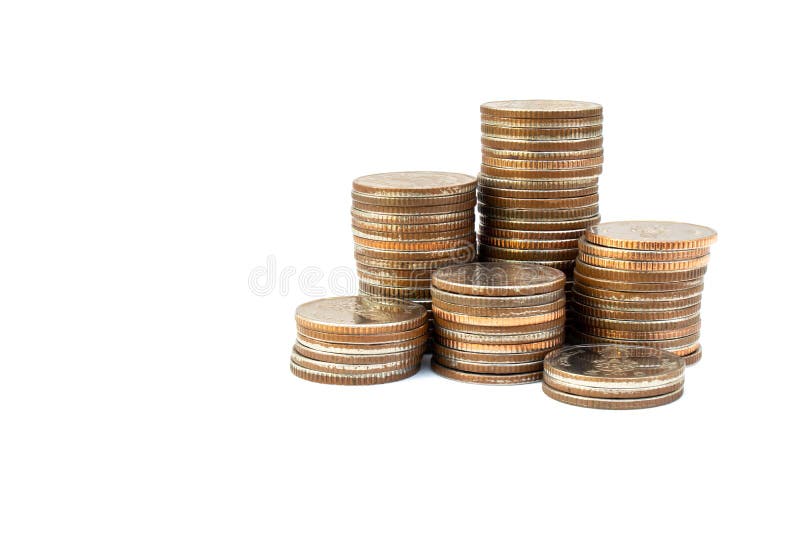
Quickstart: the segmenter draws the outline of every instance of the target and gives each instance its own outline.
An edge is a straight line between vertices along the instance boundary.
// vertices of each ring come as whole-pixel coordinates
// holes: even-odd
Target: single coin
[[[598,280],[604,280],[628,282],[651,282],[655,283],[672,282],[691,280],[702,278],[706,271],[706,267],[702,267],[690,269],[670,271],[633,271],[618,269],[605,268],[593,266],[578,260],[576,263],[576,270],[582,274]]]
[[[578,255],[577,243],[577,239],[545,239],[541,238],[529,239],[499,237],[491,235],[480,235],[480,243],[495,247],[519,250],[531,250],[554,251],[553,259],[573,259]],[[562,257],[566,252],[559,254],[555,254],[555,251],[561,251],[566,249],[570,251],[566,257]]]
[[[626,310],[599,308],[583,304],[581,298],[575,298],[574,292],[570,304],[570,310],[579,314],[601,318],[634,321],[657,321],[689,317],[698,314],[700,310],[699,304],[682,308],[665,310],[661,309],[633,310]]]
[[[717,235],[716,231],[708,227],[685,223],[660,221],[620,221],[600,224],[587,228],[586,239],[590,242],[607,247],[649,250],[671,250],[701,248],[708,247],[716,241]]]
[[[446,356],[434,355],[432,361],[447,368],[455,370],[474,373],[503,375],[536,372],[541,372],[543,367],[543,361],[512,363],[474,362],[455,359]]]
[[[533,152],[550,152],[567,151],[586,150],[590,149],[601,148],[603,144],[603,136],[586,139],[569,140],[547,141],[534,141],[515,139],[505,139],[486,136],[481,136],[481,142],[482,146],[494,149]]]
[[[587,264],[610,269],[624,270],[642,272],[667,271],[673,271],[694,269],[707,266],[709,261],[709,255],[689,260],[663,261],[631,261],[619,259],[612,259],[595,256],[580,252],[577,259]]]
[[[399,261],[410,261],[423,260],[428,261],[446,259],[451,259],[452,263],[456,263],[465,258],[474,257],[475,251],[475,245],[471,243],[465,246],[449,249],[423,250],[411,251],[382,249],[369,247],[354,243],[354,251],[357,256],[363,256],[380,259]]]
[[[492,262],[518,264],[529,264],[533,263],[542,266],[553,268],[561,271],[570,276],[573,268],[574,268],[574,260],[551,261],[539,260],[522,260],[492,257],[490,253],[485,251],[480,255],[481,261],[490,263]]]
[[[617,319],[584,315],[573,309],[570,318],[572,322],[576,327],[581,328],[607,329],[628,332],[651,332],[670,331],[699,325],[700,319],[699,313],[684,317],[660,320],[629,320]]]
[[[565,316],[565,311],[563,307],[550,312],[530,316],[516,317],[479,316],[455,313],[444,310],[434,304],[432,308],[437,322],[440,318],[448,321],[463,324],[472,325],[517,326],[543,323],[553,321]]]
[[[592,224],[600,219],[599,215],[586,218],[561,221],[549,220],[545,221],[541,220],[525,220],[491,217],[482,214],[480,223],[484,226],[501,229],[528,231],[554,231],[575,230],[579,229],[584,230],[587,226]]]
[[[697,333],[681,338],[661,340],[634,340],[616,339],[593,335],[582,332],[568,325],[566,329],[567,338],[569,339],[571,344],[617,344],[643,346],[658,348],[672,353],[679,356],[685,356],[697,350],[700,335]]]
[[[486,146],[483,146],[481,150],[482,154],[492,157],[510,159],[533,160],[571,160],[592,158],[603,155],[604,151],[602,147],[583,150],[543,152],[544,151],[529,151],[519,150],[497,149]]]
[[[435,307],[446,312],[483,317],[527,317],[544,313],[550,313],[566,306],[566,298],[562,298],[552,302],[533,306],[505,307],[480,307],[476,306],[455,304],[444,301],[436,300],[433,305]]]
[[[554,201],[560,199],[565,199],[583,197],[597,194],[598,188],[596,185],[587,187],[575,189],[539,190],[514,189],[498,188],[486,186],[480,186],[479,193],[484,195],[498,198],[547,200]]]
[[[367,298],[359,296],[342,296],[315,300],[300,305],[296,310],[295,316],[298,326],[318,331],[339,334],[381,334],[411,330],[422,325],[425,320],[425,310],[419,305],[400,300]]]
[[[649,341],[673,339],[680,338],[699,333],[700,329],[700,321],[692,325],[682,328],[670,330],[650,331],[614,330],[589,326],[582,324],[574,325],[582,332],[591,335],[618,340],[638,340]]]
[[[418,234],[442,232],[450,232],[465,229],[474,229],[475,217],[473,213],[471,216],[459,220],[441,223],[405,224],[396,224],[377,222],[365,221],[355,218],[352,219],[352,227],[362,232],[372,232],[381,234],[394,233],[403,235],[410,234]]]
[[[500,308],[526,306],[535,306],[550,303],[561,299],[564,295],[563,290],[556,290],[546,293],[532,295],[514,296],[491,296],[465,295],[449,291],[445,291],[435,287],[431,287],[431,295],[434,302],[445,302],[464,306]]]
[[[582,237],[579,243],[579,248],[584,252],[591,255],[606,258],[613,258],[630,261],[650,261],[665,262],[696,259],[708,255],[710,251],[710,247],[681,250],[638,250],[608,247],[591,243]]]
[[[428,289],[430,288],[430,278],[406,278],[384,277],[376,277],[358,270],[359,280],[373,285],[390,287],[403,288]]]
[[[379,373],[363,374],[349,374],[331,373],[308,369],[297,365],[294,361],[290,361],[290,366],[291,372],[298,377],[309,381],[333,385],[372,385],[392,382],[412,376],[418,372],[421,365],[417,364],[408,368]]]
[[[463,228],[458,230],[434,232],[414,233],[364,231],[357,228],[353,227],[353,235],[363,239],[367,239],[375,241],[398,241],[398,240],[415,242],[422,241],[437,241],[452,240],[462,238],[467,238],[475,233],[473,228]]]
[[[447,257],[429,260],[398,260],[374,258],[360,254],[355,254],[357,265],[383,269],[394,269],[415,270],[420,269],[424,270],[429,269],[434,270],[449,265],[469,262],[475,259],[476,255],[475,249],[471,247],[467,247],[458,253],[454,253],[452,257]]]
[[[383,214],[410,215],[416,215],[437,214],[461,212],[470,209],[475,206],[476,200],[473,198],[467,201],[459,203],[428,206],[384,206],[368,204],[354,200],[352,204],[353,209],[357,210]]]
[[[376,174],[361,177],[353,180],[353,191],[374,195],[397,196],[444,196],[465,193],[475,188],[476,184],[476,177],[458,173],[423,171],[411,171],[407,172],[395,172]]]
[[[490,177],[534,181],[538,180],[545,181],[562,180],[585,177],[598,177],[602,172],[602,165],[575,169],[545,170],[515,169],[508,169],[481,164],[481,174]]]
[[[486,102],[480,106],[481,114],[499,117],[542,119],[575,118],[591,117],[601,115],[603,109],[600,104],[588,102],[565,100],[548,100],[539,99],[535,100],[514,100]]]
[[[620,398],[616,399],[603,399],[581,396],[563,392],[553,389],[543,382],[542,386],[544,393],[555,400],[568,404],[589,408],[604,409],[636,409],[660,406],[674,401],[681,397],[683,393],[683,387],[672,392],[666,394],[643,398],[625,399]]]
[[[491,177],[483,174],[478,174],[479,187],[490,187],[503,189],[533,191],[551,191],[570,190],[588,187],[597,187],[599,180],[598,176],[582,177],[578,177],[559,179],[533,179],[533,180],[522,178],[516,179]]]
[[[542,376],[542,371],[513,374],[485,374],[475,373],[457,370],[446,367],[438,363],[432,358],[431,365],[433,371],[443,377],[457,381],[480,384],[499,385],[506,385],[525,384],[535,382],[541,380]]]
[[[389,269],[362,264],[357,261],[356,265],[358,274],[363,273],[376,278],[404,279],[419,280],[429,280],[436,269]]]
[[[464,294],[486,296],[508,296],[535,295],[563,289],[565,277],[563,273],[554,269],[537,265],[493,264],[479,263],[473,263],[446,267],[435,272],[432,281],[433,285],[441,290]]]
[[[630,300],[612,299],[603,299],[587,296],[584,292],[585,287],[579,284],[573,291],[572,302],[597,309],[603,312],[611,311],[630,312],[678,312],[690,307],[699,306],[703,295],[699,293],[693,296],[681,299],[665,300],[667,299],[647,300],[646,295],[659,295],[659,293],[628,293],[635,297]]]
[[[577,254],[577,249],[565,249],[543,250],[522,248],[522,242],[518,240],[505,240],[488,237],[482,237],[481,239],[479,252],[482,257],[486,256],[498,259],[525,261],[573,261]],[[503,247],[495,246],[488,244],[494,242],[505,243],[510,245]],[[537,242],[525,242],[534,244]]]
[[[435,224],[466,220],[474,217],[474,209],[468,207],[467,209],[450,213],[426,214],[400,214],[380,213],[355,209],[351,209],[351,214],[354,222],[359,221],[377,223],[400,224],[424,224],[435,223]]]
[[[434,341],[432,345],[432,349],[434,354],[441,357],[453,358],[462,361],[477,363],[493,363],[497,364],[510,363],[520,363],[541,362],[544,358],[553,348],[547,348],[536,351],[513,353],[501,353],[493,352],[489,353],[464,351],[443,346],[438,344]]]
[[[525,209],[503,208],[491,206],[483,203],[478,203],[478,212],[483,216],[491,218],[536,221],[542,219],[548,221],[572,221],[576,219],[582,219],[590,217],[596,217],[599,213],[599,207],[597,203],[575,208],[555,209]]]
[[[486,136],[507,139],[518,139],[535,141],[550,140],[581,139],[598,137],[602,136],[603,130],[602,126],[594,126],[571,128],[517,128],[489,125],[481,123],[481,133]]]
[[[586,397],[606,399],[621,398],[626,398],[630,399],[639,398],[645,398],[669,393],[681,388],[685,385],[683,376],[674,380],[670,383],[657,386],[630,389],[612,386],[608,387],[595,387],[576,384],[551,375],[544,371],[543,380],[548,386],[558,391]],[[674,358],[683,359],[681,358],[673,355]]]
[[[698,345],[697,349],[693,352],[683,357],[684,362],[686,366],[695,365],[702,357],[702,348]]]
[[[581,118],[521,118],[501,117],[493,115],[481,114],[481,124],[518,128],[573,128],[595,126],[599,126],[603,124],[603,115],[596,115],[591,117]]]
[[[478,234],[483,237],[488,236],[498,238],[539,241],[569,241],[572,245],[565,248],[574,248],[578,238],[585,231],[582,229],[566,230],[560,231],[556,230],[552,231],[538,231],[512,230],[480,224]],[[555,247],[546,247],[549,248],[557,248]]]
[[[537,342],[554,338],[564,335],[564,326],[563,323],[554,328],[549,328],[526,334],[478,334],[463,332],[456,330],[451,330],[444,328],[440,325],[435,325],[434,332],[436,338],[440,338],[468,344],[489,345],[516,345]]]
[[[603,164],[603,156],[599,156],[591,158],[568,160],[540,160],[497,158],[483,154],[482,159],[482,163],[488,166],[500,168],[519,169],[537,169],[541,170],[558,169],[568,169],[592,167]]]
[[[384,333],[356,334],[338,334],[315,330],[298,325],[297,332],[308,338],[321,341],[336,343],[358,344],[356,345],[394,342],[399,341],[408,341],[419,337],[425,335],[428,330],[428,325],[426,321],[418,327],[404,331]]]
[[[565,324],[565,317],[563,316],[547,322],[513,326],[505,325],[478,325],[459,323],[447,320],[441,317],[435,317],[435,325],[449,330],[464,333],[498,336],[509,335],[520,335],[539,332],[545,330],[550,330],[554,328],[562,328]]]
[[[452,204],[457,204],[469,201],[473,198],[475,194],[474,189],[470,191],[453,195],[437,196],[389,196],[363,193],[356,191],[351,192],[352,199],[365,204],[381,206],[409,206],[413,207],[420,206],[428,206]]]
[[[429,241],[419,241],[399,240],[395,241],[368,239],[354,235],[353,239],[355,243],[364,247],[375,249],[406,251],[411,251],[448,250],[471,245],[475,243],[475,234],[471,233],[466,236],[459,238]]]
[[[425,288],[417,288],[395,287],[386,286],[371,284],[363,280],[359,280],[359,289],[362,295],[375,296],[383,298],[408,299],[422,299],[429,298],[430,294],[429,289]]]
[[[319,362],[324,362],[334,364],[357,365],[382,364],[388,364],[396,362],[415,360],[419,360],[425,352],[427,345],[426,341],[412,348],[400,351],[377,353],[365,353],[347,354],[318,350],[312,348],[296,342],[292,350],[296,353]]]
[[[301,367],[314,371],[319,371],[327,373],[351,375],[384,373],[408,368],[420,365],[422,357],[420,356],[414,358],[383,363],[367,364],[345,364],[320,361],[306,357],[292,350],[291,357],[291,361]]]
[[[355,344],[326,342],[309,338],[298,333],[297,336],[297,343],[315,351],[340,354],[353,358],[363,356],[386,355],[416,349],[427,344],[428,340],[427,334],[408,341],[370,344]]]
[[[624,292],[669,292],[680,291],[703,287],[703,280],[702,276],[697,278],[678,281],[662,282],[652,282],[618,281],[600,279],[585,275],[582,271],[576,269],[573,274],[574,280],[578,283],[585,287],[591,287],[609,291]]]
[[[478,201],[487,206],[503,208],[524,209],[573,209],[597,204],[599,200],[599,196],[595,194],[576,197],[554,198],[549,199],[509,197],[499,197],[480,192],[478,195]]]

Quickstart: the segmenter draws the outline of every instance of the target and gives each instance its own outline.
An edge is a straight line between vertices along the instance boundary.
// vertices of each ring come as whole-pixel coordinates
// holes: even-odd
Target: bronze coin
[[[491,195],[492,197],[512,199],[550,199],[548,200],[582,197],[590,195],[596,195],[598,191],[598,185],[588,186],[589,187],[566,189],[548,189],[544,190],[536,189],[523,189],[519,188],[515,189],[486,186],[481,186],[478,194]]]
[[[436,337],[464,343],[483,345],[516,345],[537,342],[561,336],[564,334],[564,322],[553,328],[549,328],[526,334],[478,334],[465,332],[444,328],[440,325],[434,324],[434,333]]]
[[[702,276],[697,278],[678,281],[660,282],[646,282],[626,281],[604,280],[595,278],[576,269],[573,273],[574,280],[583,286],[620,292],[670,292],[691,289],[703,286],[703,280]]]
[[[551,152],[566,151],[587,150],[601,148],[603,145],[603,136],[586,139],[546,141],[535,141],[516,139],[506,139],[487,136],[481,136],[481,146],[499,150],[508,150],[530,152]]]
[[[374,241],[407,241],[416,242],[421,241],[425,242],[464,239],[468,238],[474,234],[474,228],[470,227],[454,230],[447,231],[429,232],[414,233],[406,232],[390,232],[366,231],[353,227],[353,235],[362,239]]]
[[[508,353],[491,353],[464,351],[439,345],[434,341],[432,347],[435,355],[476,363],[527,363],[537,361],[543,361],[544,358],[553,348],[547,348],[535,351],[528,352]]]
[[[598,313],[612,312],[629,313],[650,313],[655,312],[676,313],[683,313],[687,308],[699,307],[703,295],[677,300],[649,300],[642,298],[627,301],[600,299],[589,297],[583,294],[583,286],[579,285],[573,292],[572,303],[598,310]],[[635,293],[632,295],[649,295],[649,293]]]
[[[543,367],[543,361],[509,363],[475,362],[460,360],[446,356],[434,355],[432,360],[438,364],[453,370],[483,374],[497,374],[501,375],[527,373],[530,372],[541,372]]]
[[[624,332],[644,332],[653,333],[665,331],[672,331],[680,329],[699,326],[700,320],[700,314],[696,313],[688,316],[670,319],[658,320],[627,320],[585,315],[580,313],[576,309],[571,309],[570,319],[573,325],[577,328],[586,328],[612,330]]]
[[[550,329],[564,327],[566,317],[562,316],[547,322],[513,326],[505,325],[479,325],[460,323],[447,320],[441,317],[435,317],[435,323],[437,327],[442,327],[452,331],[456,331],[464,333],[495,335],[517,335],[533,333]]]
[[[306,357],[292,350],[291,361],[299,366],[309,370],[327,373],[348,375],[371,374],[389,372],[408,368],[420,365],[422,356],[402,360],[390,361],[385,363],[363,364],[346,364],[321,361]]]
[[[599,104],[588,102],[564,100],[510,100],[487,102],[480,106],[481,114],[498,117],[538,119],[560,119],[564,118],[571,119],[590,117],[602,115],[603,107]]]
[[[474,215],[454,221],[439,223],[407,224],[396,224],[377,222],[365,221],[355,218],[352,219],[352,227],[358,229],[363,232],[374,232],[382,234],[389,233],[395,233],[403,235],[408,234],[417,234],[439,232],[450,232],[455,230],[468,229],[474,229],[475,219]]]
[[[385,298],[408,299],[425,299],[430,297],[430,291],[426,288],[411,288],[384,286],[371,284],[363,280],[359,280],[359,289],[362,294],[369,296],[376,296]]]
[[[432,300],[435,302],[448,303],[465,306],[502,308],[524,306],[536,306],[553,302],[561,299],[564,295],[562,290],[557,290],[546,293],[532,295],[514,296],[493,296],[465,295],[458,293],[442,290],[432,286],[431,291]]]
[[[357,296],[346,296],[314,300],[298,306],[295,315],[298,326],[318,331],[336,334],[381,334],[411,330],[422,325],[426,318],[424,308],[416,304],[394,299],[379,299]]]
[[[296,339],[298,344],[318,352],[334,353],[349,357],[381,355],[392,354],[416,349],[427,344],[428,340],[427,334],[411,340],[399,342],[364,344],[335,343],[312,339],[298,333]]]
[[[713,229],[703,226],[685,223],[661,221],[616,221],[593,226],[587,230],[586,239],[595,244],[608,247],[640,250],[668,250],[702,248],[708,247],[716,241],[717,234]]]
[[[651,283],[678,282],[702,278],[706,271],[706,267],[701,267],[683,270],[667,271],[631,271],[619,269],[614,269],[598,267],[590,265],[578,260],[576,263],[575,270],[586,276],[599,280],[604,280],[624,282]]]
[[[424,353],[427,345],[425,341],[421,342],[417,341],[418,344],[413,348],[398,351],[378,353],[358,353],[354,354],[340,353],[319,350],[308,347],[296,342],[292,350],[296,353],[319,362],[325,362],[335,364],[358,365],[383,364],[420,359]]]
[[[376,259],[399,261],[413,261],[422,260],[427,261],[447,259],[452,263],[463,263],[466,258],[475,258],[475,246],[471,244],[464,246],[448,249],[424,250],[408,251],[373,248],[357,244],[354,244],[354,250],[358,260],[364,262],[360,257],[368,257]]]
[[[576,219],[583,219],[592,217],[596,217],[599,213],[599,205],[595,203],[584,206],[573,208],[555,209],[534,209],[512,208],[503,208],[491,206],[482,203],[478,203],[477,211],[483,216],[491,218],[536,221],[543,219],[546,221],[573,221]]]
[[[470,263],[442,268],[435,273],[432,280],[434,286],[444,291],[463,294],[486,296],[510,296],[533,295],[555,291],[563,288],[565,278],[563,273],[551,268],[535,265]]]
[[[541,380],[542,376],[542,372],[538,371],[534,372],[511,374],[485,374],[473,373],[451,369],[440,364],[432,359],[431,364],[432,370],[437,374],[446,378],[462,382],[497,385],[509,385],[530,383]]]
[[[513,159],[493,157],[484,154],[482,157],[482,163],[488,166],[500,168],[515,169],[545,170],[560,169],[567,169],[593,167],[602,164],[604,160],[603,156],[599,156],[585,159],[573,159],[559,160],[547,159],[543,160],[535,159]]]
[[[624,398],[632,399],[639,398],[643,398],[670,393],[684,386],[684,380],[683,376],[669,384],[644,388],[638,388],[630,389],[615,387],[595,387],[580,385],[565,381],[551,375],[544,371],[543,380],[550,387],[558,391],[585,397],[605,399]],[[683,358],[674,356],[679,359]]]
[[[555,230],[547,231],[537,231],[513,230],[483,225],[479,225],[479,235],[482,236],[510,239],[541,241],[548,241],[569,240],[569,242],[574,244],[578,238],[584,231],[584,229],[567,230],[559,231]],[[574,245],[565,248],[574,248]],[[546,247],[550,249],[556,247]]]
[[[544,393],[555,400],[568,404],[589,408],[610,409],[636,409],[660,406],[674,401],[681,397],[683,393],[683,388],[662,395],[658,395],[651,397],[628,399],[617,398],[611,399],[602,399],[575,395],[559,391],[543,383],[542,386]]]
[[[566,257],[566,259],[574,259],[578,252],[576,239],[543,239],[539,238],[535,239],[517,238],[500,237],[488,235],[480,235],[480,242],[489,246],[519,250],[545,250],[549,251],[558,250],[569,250],[570,252]],[[552,259],[565,259],[559,255]]]
[[[480,169],[482,174],[488,177],[497,178],[507,178],[519,180],[540,180],[544,181],[561,180],[572,178],[593,177],[599,176],[602,172],[602,165],[595,166],[576,169],[550,170],[503,169],[482,164]]]
[[[547,349],[552,349],[561,346],[566,336],[563,333],[551,338],[532,342],[511,344],[483,343],[470,343],[456,340],[440,336],[435,334],[434,339],[438,345],[467,352],[478,352],[487,354],[496,353],[525,353]]]
[[[701,359],[702,355],[702,348],[699,344],[695,351],[683,357],[686,366],[694,365]]]
[[[333,385],[372,385],[392,382],[410,377],[417,373],[420,368],[419,363],[408,368],[379,373],[365,374],[350,374],[330,373],[304,368],[291,361],[290,364],[290,371],[298,377],[309,381]]]
[[[469,246],[475,242],[475,234],[471,233],[463,237],[444,240],[424,241],[417,241],[401,240],[393,241],[368,239],[354,235],[353,239],[355,243],[363,247],[368,248],[382,250],[410,251],[449,250],[465,246]]]
[[[434,307],[447,312],[474,316],[489,317],[527,317],[544,313],[549,313],[565,307],[567,299],[563,298],[547,303],[531,306],[503,307],[497,307],[493,306],[485,307],[455,304],[446,301],[436,300],[433,304]]]
[[[465,193],[475,188],[477,179],[468,175],[456,173],[424,171],[410,171],[408,172],[395,172],[376,174],[361,177],[353,180],[353,190],[362,193],[374,195],[397,196],[444,196]]]
[[[403,288],[424,289],[429,290],[430,286],[430,278],[404,278],[382,277],[376,277],[358,270],[359,280],[372,285],[396,288]]]
[[[516,264],[529,264],[533,263],[542,266],[553,268],[561,271],[565,273],[566,276],[570,274],[574,266],[574,260],[547,261],[545,260],[523,260],[509,259],[505,257],[498,258],[492,257],[490,252],[484,250],[480,257],[481,257],[481,261],[490,263],[494,262]]]
[[[361,345],[365,344],[369,345],[383,343],[408,341],[417,338],[426,334],[429,328],[427,322],[419,326],[410,330],[396,332],[361,334],[338,334],[315,330],[298,325],[297,332],[310,339],[332,343],[341,343]]]
[[[566,329],[567,337],[571,344],[601,344],[632,345],[658,348],[672,353],[679,356],[684,356],[695,351],[699,345],[698,341],[700,337],[699,333],[692,334],[681,338],[661,340],[635,340],[615,339],[593,335],[581,332],[568,325]]]
[[[478,179],[480,187],[484,187],[516,191],[557,191],[578,189],[598,186],[599,180],[598,176],[565,178],[561,179],[533,179],[533,180],[522,178],[500,178],[479,174]]]
[[[618,259],[605,258],[584,253],[580,251],[577,259],[587,264],[603,268],[641,272],[672,271],[686,270],[699,268],[707,266],[709,261],[709,255],[687,260],[663,261],[633,261]]]
[[[521,247],[515,247],[509,246],[503,247],[491,245],[487,243],[505,243],[511,245],[516,243],[512,240],[493,239],[485,236],[480,242],[479,254],[482,258],[489,257],[500,259],[523,261],[568,261],[573,262],[577,254],[577,249],[573,248],[550,250],[526,249]]]
[[[576,290],[585,295],[594,299],[625,301],[643,301],[649,303],[653,301],[678,301],[702,296],[703,283],[685,289],[666,291],[618,291],[610,289],[605,289],[578,282],[578,286]],[[682,307],[678,305],[673,307]]]
[[[664,310],[630,310],[608,309],[597,308],[590,306],[583,305],[579,299],[575,299],[573,294],[573,299],[570,304],[569,310],[578,314],[603,318],[622,320],[641,321],[655,321],[682,318],[698,314],[700,310],[700,304],[683,308]]]
[[[476,253],[474,249],[470,248],[460,252],[463,255],[429,260],[398,260],[374,258],[355,253],[355,258],[358,266],[367,266],[378,269],[421,270],[435,270],[442,267],[454,264],[470,262],[475,259]]]
[[[581,150],[543,152],[545,151],[532,151],[501,149],[497,149],[487,146],[483,146],[481,150],[482,154],[492,157],[508,159],[533,160],[568,160],[587,159],[604,155],[603,147]],[[480,177],[478,182],[480,185]]]
[[[599,215],[580,219],[560,221],[552,220],[528,220],[512,219],[482,215],[481,218],[481,224],[487,227],[502,229],[524,231],[542,231],[585,230],[586,227],[599,221],[600,219]]]
[[[383,206],[368,204],[353,200],[351,209],[381,214],[410,215],[425,215],[436,214],[457,213],[469,210],[474,207],[477,199],[473,198],[467,201],[455,204],[449,204],[429,206]]]
[[[591,255],[606,258],[614,258],[622,260],[635,261],[653,261],[662,262],[693,259],[708,255],[710,251],[710,247],[706,247],[682,250],[639,250],[615,248],[598,245],[588,242],[583,236],[579,242],[579,247],[581,251]]]
[[[616,330],[594,327],[583,324],[576,324],[575,328],[586,334],[618,340],[641,341],[671,340],[686,337],[695,334],[699,334],[700,328],[700,321],[690,326],[670,330],[648,331]]]
[[[599,126],[603,124],[603,119],[602,115],[598,115],[584,118],[521,118],[501,117],[493,115],[481,114],[481,124],[517,128],[571,128],[595,126]]]
[[[468,206],[467,208],[461,211],[456,211],[448,213],[420,214],[415,214],[379,213],[372,211],[367,211],[356,209],[351,209],[351,214],[354,224],[358,221],[377,223],[396,224],[427,224],[431,223],[436,224],[458,221],[474,218],[474,210],[472,206]]]
[[[575,209],[597,204],[599,200],[599,196],[595,194],[575,197],[542,199],[536,198],[521,198],[518,196],[512,198],[492,196],[482,190],[478,195],[478,200],[486,206],[515,209],[542,209],[546,210],[553,209]]]
[[[367,205],[380,206],[414,207],[421,206],[433,206],[451,204],[457,204],[469,201],[475,197],[474,189],[466,192],[453,195],[439,196],[388,196],[381,194],[369,194],[356,191],[351,191],[351,199]]]

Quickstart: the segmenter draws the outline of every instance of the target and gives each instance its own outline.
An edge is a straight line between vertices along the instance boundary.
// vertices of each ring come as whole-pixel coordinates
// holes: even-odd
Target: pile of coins
[[[290,369],[298,377],[315,382],[342,385],[363,385],[393,382],[413,375],[419,370],[428,339],[427,311],[422,305],[395,299],[378,299],[361,296],[348,296],[315,300],[299,306],[296,311],[297,337],[291,356]]]
[[[615,345],[577,345],[563,347],[548,354],[544,361],[543,391],[553,399],[569,404],[591,408],[620,409],[646,408],[667,404],[681,397],[683,393],[685,365],[681,358],[662,350],[646,347]]]
[[[710,246],[716,239],[716,232],[710,228],[686,223],[647,221],[623,221],[606,223],[590,227],[579,241],[579,253],[574,273],[575,280],[569,315],[569,332],[571,340],[578,343],[606,343],[647,346],[662,349],[682,357],[687,365],[698,361],[703,353],[700,344],[700,304],[704,277],[709,259]]]
[[[602,106],[593,103],[555,100],[516,100],[484,103],[481,107],[482,155],[481,173],[478,178],[478,210],[481,215],[478,240],[481,261],[532,261],[562,270],[569,280],[577,253],[577,240],[588,226],[599,222],[598,183],[603,161]]]
[[[565,319],[564,274],[559,270],[533,264],[505,263],[499,262],[456,265],[437,270],[433,275],[432,300],[435,340],[433,351],[432,368],[439,375],[459,381],[487,384],[521,384],[540,380],[542,375],[542,361],[547,352],[563,344]]]
[[[385,173],[360,177],[353,181],[352,227],[359,284],[361,294],[413,300],[431,310],[430,285],[431,275],[435,269],[448,265],[473,261],[476,256],[476,242],[474,229],[477,180],[473,176],[455,173],[422,171]]]

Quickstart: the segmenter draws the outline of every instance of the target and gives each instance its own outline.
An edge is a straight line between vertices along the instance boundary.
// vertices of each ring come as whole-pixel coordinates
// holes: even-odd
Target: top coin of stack
[[[710,247],[718,234],[711,228],[686,223],[649,221],[622,221],[606,223],[590,227],[579,241],[579,253],[574,273],[575,281],[569,317],[571,339],[581,343],[608,343],[649,346],[663,349],[684,358],[687,365],[701,358],[700,337],[700,302]]]
[[[395,381],[415,374],[419,369],[428,338],[428,328],[425,308],[420,305],[395,299],[379,299],[362,296],[350,296],[321,299],[305,303],[296,309],[297,340],[292,352],[290,368],[295,375],[306,380],[331,384],[348,385],[375,384]]]
[[[478,178],[478,209],[481,219],[478,235],[481,259],[487,261],[532,261],[560,269],[570,278],[577,252],[577,240],[587,227],[599,221],[598,182],[603,160],[602,135],[602,106],[594,103],[558,100],[517,100],[484,103],[481,107],[482,157],[481,173]]]
[[[430,278],[435,269],[452,264],[472,261],[475,257],[474,213],[476,181],[474,177],[457,173],[420,171],[384,173],[360,177],[353,181],[352,225],[360,290],[362,294],[415,300],[430,309]]]

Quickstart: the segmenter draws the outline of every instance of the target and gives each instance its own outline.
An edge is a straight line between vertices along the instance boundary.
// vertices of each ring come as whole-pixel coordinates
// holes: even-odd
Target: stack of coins
[[[716,239],[716,232],[709,228],[686,223],[645,221],[625,221],[600,224],[589,228],[579,242],[579,253],[574,273],[575,281],[569,315],[570,339],[579,343],[607,343],[648,346],[662,349],[683,357],[687,366],[701,359],[700,332],[700,303],[704,277],[709,259],[710,246]]]
[[[476,178],[464,174],[441,172],[395,172],[360,177],[353,181],[352,225],[360,290],[361,294],[414,300],[430,310],[430,281],[432,272],[439,267],[473,261],[476,255],[474,224]]]
[[[478,210],[481,215],[479,231],[480,256],[483,261],[532,261],[562,270],[569,280],[577,253],[577,240],[587,227],[599,222],[598,181],[603,161],[602,106],[593,103],[555,100],[521,100],[484,103],[481,107],[482,155],[481,173],[478,178]]]
[[[434,274],[432,291],[435,339],[432,367],[437,374],[459,381],[487,384],[517,384],[533,382],[542,378],[542,361],[547,352],[563,344],[565,318],[564,275],[561,271],[544,266],[498,262],[455,265],[437,270]]]
[[[428,338],[428,327],[425,307],[414,303],[395,299],[378,299],[361,296],[349,296],[315,300],[299,306],[296,311],[297,339],[292,351],[290,367],[293,374],[306,380],[328,384],[349,385],[364,385],[392,382],[414,375],[419,369]]]
[[[548,354],[544,361],[543,391],[553,399],[566,403],[583,407],[613,409],[629,409],[659,406],[677,400],[683,392],[685,366],[682,359],[668,352],[648,347],[613,345],[578,345],[563,347]]]

